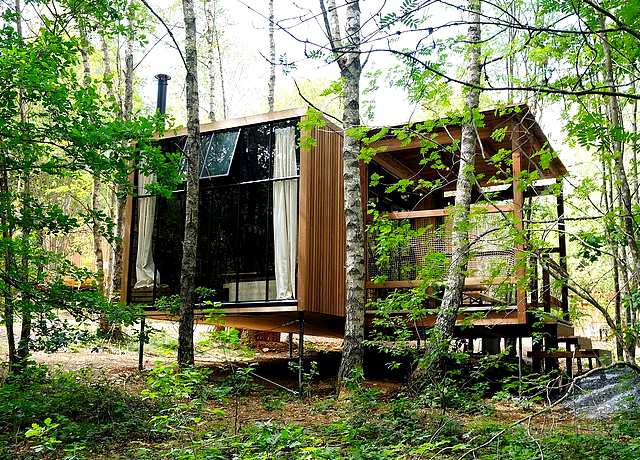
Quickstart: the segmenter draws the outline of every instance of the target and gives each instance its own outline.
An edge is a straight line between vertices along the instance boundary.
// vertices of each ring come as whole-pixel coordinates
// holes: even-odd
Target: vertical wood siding
[[[325,127],[313,129],[301,136],[311,135],[316,141],[316,146],[301,151],[300,166],[300,176],[298,262],[298,290],[299,310],[340,316],[344,316],[345,292],[345,235],[346,231],[344,213],[342,152],[343,139],[341,131],[328,123]]]

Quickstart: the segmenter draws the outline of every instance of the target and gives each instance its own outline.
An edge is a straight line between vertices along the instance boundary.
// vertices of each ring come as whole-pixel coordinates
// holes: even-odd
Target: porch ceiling
[[[523,170],[539,172],[541,179],[556,178],[566,174],[566,169],[559,158],[555,157],[547,167],[542,166],[538,152],[544,147],[552,150],[545,135],[526,106],[521,106],[521,112],[501,116],[494,111],[484,111],[485,125],[477,130],[480,141],[478,145],[475,168],[477,173],[482,174],[484,183],[507,178],[509,174],[504,170],[511,167],[506,161],[498,165],[490,159],[501,149],[512,150],[511,132],[514,124],[519,123],[525,136],[520,142],[523,152]],[[400,178],[420,178],[428,180],[442,179],[446,182],[454,181],[458,170],[454,165],[459,154],[446,150],[453,144],[459,142],[461,135],[461,125],[450,125],[436,130],[427,137],[417,138],[408,143],[400,141],[392,135],[372,145],[379,150],[373,160],[388,172]],[[427,151],[440,150],[445,169],[436,169],[428,165],[421,164],[423,157],[421,149]],[[507,129],[501,140],[492,138],[492,133],[502,128]]]

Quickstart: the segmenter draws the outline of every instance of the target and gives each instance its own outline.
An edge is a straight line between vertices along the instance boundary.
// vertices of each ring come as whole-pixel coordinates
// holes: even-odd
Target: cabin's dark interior
[[[202,134],[202,141],[198,245],[197,256],[197,286],[212,289],[214,293],[212,300],[227,303],[276,301],[275,285],[274,252],[273,190],[275,181],[298,181],[299,170],[294,176],[275,177],[273,168],[275,133],[277,128],[294,127],[296,134],[296,165],[299,169],[299,159],[297,119],[246,126],[229,130]],[[141,196],[134,201],[134,216],[139,214],[141,200],[156,200],[155,222],[153,228],[153,259],[162,294],[179,292],[185,205],[184,185],[169,198]],[[184,136],[161,140],[161,147],[166,152],[174,152],[184,147]],[[138,220],[134,218],[132,232],[133,248],[137,248]],[[136,254],[133,250],[130,270],[135,274]],[[131,291],[136,279],[131,277]]]

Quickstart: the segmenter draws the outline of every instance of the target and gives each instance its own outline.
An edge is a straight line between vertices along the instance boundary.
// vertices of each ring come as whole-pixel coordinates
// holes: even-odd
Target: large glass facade
[[[203,149],[207,149],[214,159],[206,168],[200,183],[199,234],[197,256],[197,286],[213,289],[215,293],[213,300],[233,303],[284,300],[276,288],[274,237],[274,184],[285,182],[298,184],[299,159],[297,127],[295,138],[295,174],[286,178],[274,176],[274,154],[277,129],[297,126],[297,119],[244,127],[238,130],[224,132],[217,142],[210,134],[207,146],[203,141]],[[154,239],[154,260],[162,282],[173,292],[179,292],[185,205],[184,191],[177,191],[171,199],[158,198]],[[162,147],[167,151],[180,147],[181,139],[172,139]],[[229,164],[225,175],[225,162],[228,158]],[[202,159],[207,160],[207,152],[203,152]]]

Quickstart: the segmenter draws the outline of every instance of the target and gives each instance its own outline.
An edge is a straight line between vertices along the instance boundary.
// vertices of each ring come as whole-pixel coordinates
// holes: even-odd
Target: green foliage
[[[6,304],[7,314],[19,315],[27,322],[31,317],[44,316],[50,321],[62,310],[79,320],[100,315],[125,324],[133,323],[134,311],[107,300],[97,292],[69,288],[64,279],[97,279],[96,274],[72,265],[62,253],[47,249],[43,242],[70,239],[87,225],[96,225],[102,237],[113,244],[114,223],[107,213],[93,209],[82,201],[88,196],[84,190],[74,197],[76,184],[86,183],[95,178],[114,186],[119,193],[132,193],[129,175],[135,168],[158,177],[155,193],[170,193],[179,179],[177,171],[177,158],[167,157],[153,140],[154,134],[162,133],[166,120],[160,115],[145,116],[135,111],[125,120],[115,102],[101,94],[102,82],[97,80],[79,81],[80,49],[85,43],[70,30],[100,28],[106,35],[124,33],[120,28],[128,14],[139,21],[126,29],[136,39],[143,39],[140,8],[127,6],[128,2],[75,2],[63,1],[54,8],[46,7],[25,37],[21,36],[14,26],[18,17],[11,8],[3,8],[0,20],[0,78],[3,82],[3,90],[0,94],[0,164],[4,173],[0,202],[1,247],[5,274],[0,281],[0,288],[8,300]],[[75,339],[56,329],[35,327],[39,348],[53,350]],[[68,206],[75,198],[80,200],[78,205]],[[55,335],[48,341],[47,333]]]
[[[46,418],[43,422],[43,426],[36,423],[32,424],[30,429],[25,432],[25,437],[31,440],[33,450],[37,453],[41,453],[47,451],[54,451],[62,441],[57,439],[57,429],[60,425],[57,423],[53,423],[51,418]]]
[[[568,432],[556,431],[539,436],[528,433],[526,427],[519,426],[507,430],[505,434],[495,441],[487,445],[480,452],[482,459],[497,459],[528,460],[534,458],[540,458],[558,460],[571,460],[576,459],[597,460],[632,459],[637,458],[640,449],[640,445],[636,439],[629,442],[613,439],[605,434],[581,434]],[[474,441],[479,445],[493,436],[495,432],[505,427],[497,423],[492,422],[475,425],[471,427],[471,435],[480,437]]]
[[[326,122],[323,116],[322,112],[310,107],[307,112],[305,117],[301,118],[298,126],[302,134],[300,137],[299,146],[300,150],[307,150],[313,148],[316,144],[315,138],[310,134],[313,129],[317,128],[321,128],[325,126]]]
[[[147,380],[148,388],[142,390],[142,395],[151,399],[159,398],[178,399],[185,399],[199,392],[203,384],[211,373],[210,369],[199,367],[187,367],[179,368],[176,363],[164,363],[158,362],[150,372]]]
[[[318,363],[315,361],[311,361],[307,369],[303,368],[302,375],[302,393],[308,397],[311,393],[311,385],[316,377],[319,375],[318,367]],[[288,363],[288,367],[291,373],[297,376],[300,368],[299,362],[295,360],[290,360]]]
[[[120,389],[100,376],[89,371],[70,372],[35,364],[26,367],[20,375],[13,376],[0,386],[0,444],[9,443],[16,433],[22,433],[34,450],[40,452],[61,448],[81,452],[83,445],[99,446],[103,443],[145,438],[149,438],[148,427],[150,414],[162,407]]]

